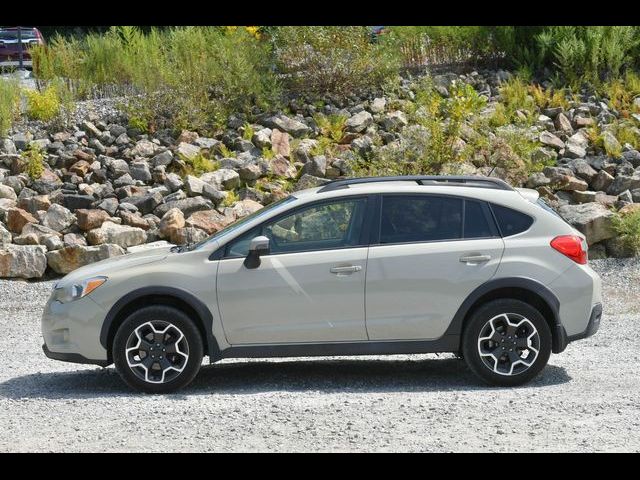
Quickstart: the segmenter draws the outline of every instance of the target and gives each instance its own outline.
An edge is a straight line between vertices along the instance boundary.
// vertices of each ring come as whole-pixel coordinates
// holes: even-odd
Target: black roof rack
[[[420,185],[436,185],[445,183],[451,186],[459,186],[496,189],[505,190],[514,190],[509,184],[502,180],[497,178],[480,176],[436,176],[414,175],[412,176],[392,176],[370,177],[364,177],[334,180],[326,184],[319,189],[318,193],[347,188],[351,185],[370,183],[375,183],[399,181],[413,181]]]

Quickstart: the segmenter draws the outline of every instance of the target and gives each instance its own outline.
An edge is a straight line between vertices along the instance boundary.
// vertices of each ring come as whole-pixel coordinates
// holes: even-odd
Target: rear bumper
[[[574,335],[568,337],[568,342],[570,342],[582,339],[587,338],[595,334],[598,330],[600,325],[602,314],[602,303],[598,303],[593,306],[587,327],[584,331],[578,334]]]

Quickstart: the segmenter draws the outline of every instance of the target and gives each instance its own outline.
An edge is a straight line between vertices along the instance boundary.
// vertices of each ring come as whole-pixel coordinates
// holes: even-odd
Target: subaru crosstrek
[[[360,178],[333,181],[317,188],[299,191],[248,216],[197,244],[151,249],[110,259],[77,269],[56,283],[42,318],[45,354],[52,359],[106,366],[112,363],[129,386],[148,392],[166,392],[188,385],[199,371],[205,354],[212,363],[224,358],[403,354],[453,352],[464,358],[471,370],[486,383],[510,387],[529,381],[545,367],[551,353],[561,353],[569,342],[595,334],[602,314],[600,278],[588,265],[586,239],[542,201],[535,190],[513,188],[497,178],[412,176]]]

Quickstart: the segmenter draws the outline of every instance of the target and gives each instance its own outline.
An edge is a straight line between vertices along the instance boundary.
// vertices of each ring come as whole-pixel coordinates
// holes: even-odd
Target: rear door
[[[383,195],[380,203],[378,225],[368,255],[365,299],[367,332],[370,340],[423,340],[436,339],[443,335],[460,305],[471,292],[494,275],[500,262],[504,246],[488,206],[483,202],[458,197],[423,194]]]

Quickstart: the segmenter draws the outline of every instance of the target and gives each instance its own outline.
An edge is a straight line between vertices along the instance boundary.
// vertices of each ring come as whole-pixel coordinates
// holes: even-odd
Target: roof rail
[[[497,178],[480,176],[437,176],[414,175],[410,176],[392,176],[370,177],[364,177],[334,180],[326,184],[319,189],[318,193],[326,192],[346,188],[352,185],[370,183],[377,183],[399,181],[413,181],[420,185],[436,185],[445,183],[451,186],[459,186],[496,189],[505,190],[514,190],[509,184],[502,180]]]

